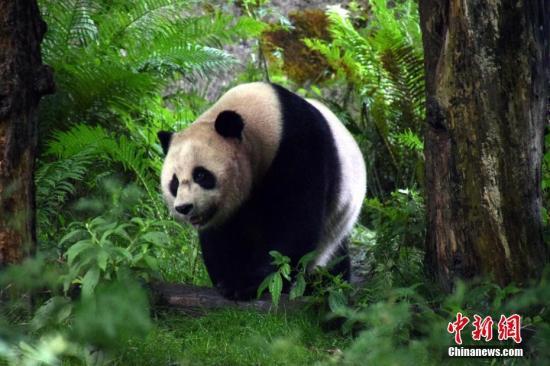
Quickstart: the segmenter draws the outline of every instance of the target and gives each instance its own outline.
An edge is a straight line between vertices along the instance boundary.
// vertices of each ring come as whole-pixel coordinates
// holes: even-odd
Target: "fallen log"
[[[191,314],[195,314],[210,310],[224,308],[234,308],[255,310],[263,312],[267,312],[274,309],[269,294],[265,294],[262,298],[250,301],[235,301],[229,300],[221,296],[216,289],[212,288],[187,285],[181,284],[159,283],[152,283],[150,287],[153,297],[153,303],[155,308],[173,309]],[[304,299],[296,300],[290,300],[287,294],[282,294],[279,303],[277,310],[289,311],[304,307],[307,303]]]

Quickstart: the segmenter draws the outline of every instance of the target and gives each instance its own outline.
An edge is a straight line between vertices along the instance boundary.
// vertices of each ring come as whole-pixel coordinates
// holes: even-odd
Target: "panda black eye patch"
[[[199,166],[194,168],[192,173],[193,181],[205,189],[213,189],[216,184],[216,179],[214,175],[210,171],[203,167]]]
[[[174,174],[171,181],[170,180],[169,189],[171,194],[175,197],[176,197],[179,185],[179,183],[178,179],[175,174]]]

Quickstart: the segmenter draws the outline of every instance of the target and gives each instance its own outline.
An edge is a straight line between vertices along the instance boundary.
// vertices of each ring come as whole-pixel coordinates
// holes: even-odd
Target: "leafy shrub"
[[[375,297],[385,288],[408,286],[424,281],[423,265],[424,251],[425,219],[423,200],[422,196],[415,190],[400,190],[392,193],[388,199],[382,203],[378,198],[366,199],[364,208],[364,221],[368,222],[370,227],[358,226],[351,241],[357,249],[357,256],[362,258],[359,262],[361,267],[359,274],[365,277],[370,284],[371,295]]]
[[[74,333],[81,343],[90,344],[104,350],[115,350],[126,343],[128,339],[146,335],[151,327],[151,321],[149,315],[149,307],[147,295],[135,281],[127,277],[117,281],[102,282],[97,288],[92,298],[84,298],[76,305],[73,325]]]
[[[146,279],[150,278],[150,273],[158,273],[158,261],[151,253],[150,246],[162,246],[169,242],[165,232],[149,230],[144,221],[138,218],[133,219],[128,223],[119,224],[99,216],[86,223],[73,222],[71,231],[61,240],[60,245],[71,244],[66,253],[67,263],[70,269],[69,275],[65,280],[65,291],[74,283],[82,284],[82,295],[86,297],[91,295],[101,278],[109,280],[116,277],[117,272],[122,268],[140,268],[138,274]]]
[[[77,300],[64,296],[61,291],[63,274],[69,269],[54,267],[42,258],[27,260],[20,265],[11,266],[0,274],[0,293],[4,298],[8,295],[16,299],[18,294],[32,295],[35,303],[41,305],[30,313],[25,314],[21,311],[29,308],[29,302],[23,300],[16,311],[10,310],[14,308],[15,302],[9,302],[0,309],[0,365],[3,361],[10,365],[59,365],[62,358],[74,359],[91,364],[96,363],[93,358],[104,351],[111,351],[120,345],[125,343],[129,337],[141,337],[148,333],[151,325],[148,300],[143,288],[125,271],[120,270],[116,279],[105,281],[98,285],[94,292]]]
[[[357,335],[353,342],[344,352],[342,364],[346,365],[381,364],[420,364],[425,365],[486,363],[491,364],[546,364],[550,358],[547,348],[543,344],[547,343],[550,335],[548,324],[548,312],[545,305],[550,289],[548,280],[549,268],[541,280],[528,288],[520,289],[512,285],[502,288],[489,282],[461,283],[457,286],[452,294],[444,296],[439,292],[434,298],[433,291],[427,291],[422,287],[430,284],[400,288],[396,287],[381,293],[377,300],[370,302],[361,302],[353,307],[341,308],[337,313],[346,318],[342,329],[348,332],[353,330]],[[458,311],[470,317],[475,313],[483,316],[490,315],[496,320],[502,314],[521,314],[522,324],[524,358],[466,359],[450,359],[447,355],[447,347],[456,345],[451,334],[447,332],[447,324],[454,320]],[[496,336],[491,342],[486,343],[486,347],[519,347],[513,343],[497,341]],[[464,330],[462,334],[464,345],[480,346],[479,342],[472,341],[471,332]]]

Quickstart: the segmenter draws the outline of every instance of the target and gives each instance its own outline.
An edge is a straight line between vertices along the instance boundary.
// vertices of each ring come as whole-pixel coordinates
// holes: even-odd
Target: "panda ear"
[[[166,155],[168,151],[172,137],[173,133],[172,132],[164,131],[159,131],[157,134],[159,140],[164,153]]]
[[[226,138],[236,138],[240,140],[242,139],[242,132],[244,127],[244,123],[241,116],[236,112],[227,110],[220,113],[217,117],[215,123],[215,128],[218,134]]]

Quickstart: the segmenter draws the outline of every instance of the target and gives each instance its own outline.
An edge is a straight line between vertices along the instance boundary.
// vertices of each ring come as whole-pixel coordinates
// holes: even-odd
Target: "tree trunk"
[[[549,32],[550,2],[543,0],[504,0],[484,1],[462,0],[420,0],[420,17],[424,43],[427,96],[427,124],[425,138],[427,209],[428,220],[427,237],[427,267],[447,290],[451,290],[455,279],[488,276],[501,285],[510,283],[525,284],[527,279],[537,277],[549,259],[542,237],[541,208],[541,164],[545,118],[545,107],[548,90]]]
[[[50,69],[41,62],[40,43],[46,30],[46,25],[42,20],[35,0],[0,0],[0,269],[7,264],[17,262],[33,250],[35,242],[35,213],[33,173],[37,140],[37,127],[36,114],[40,96],[53,91],[53,81]]]

